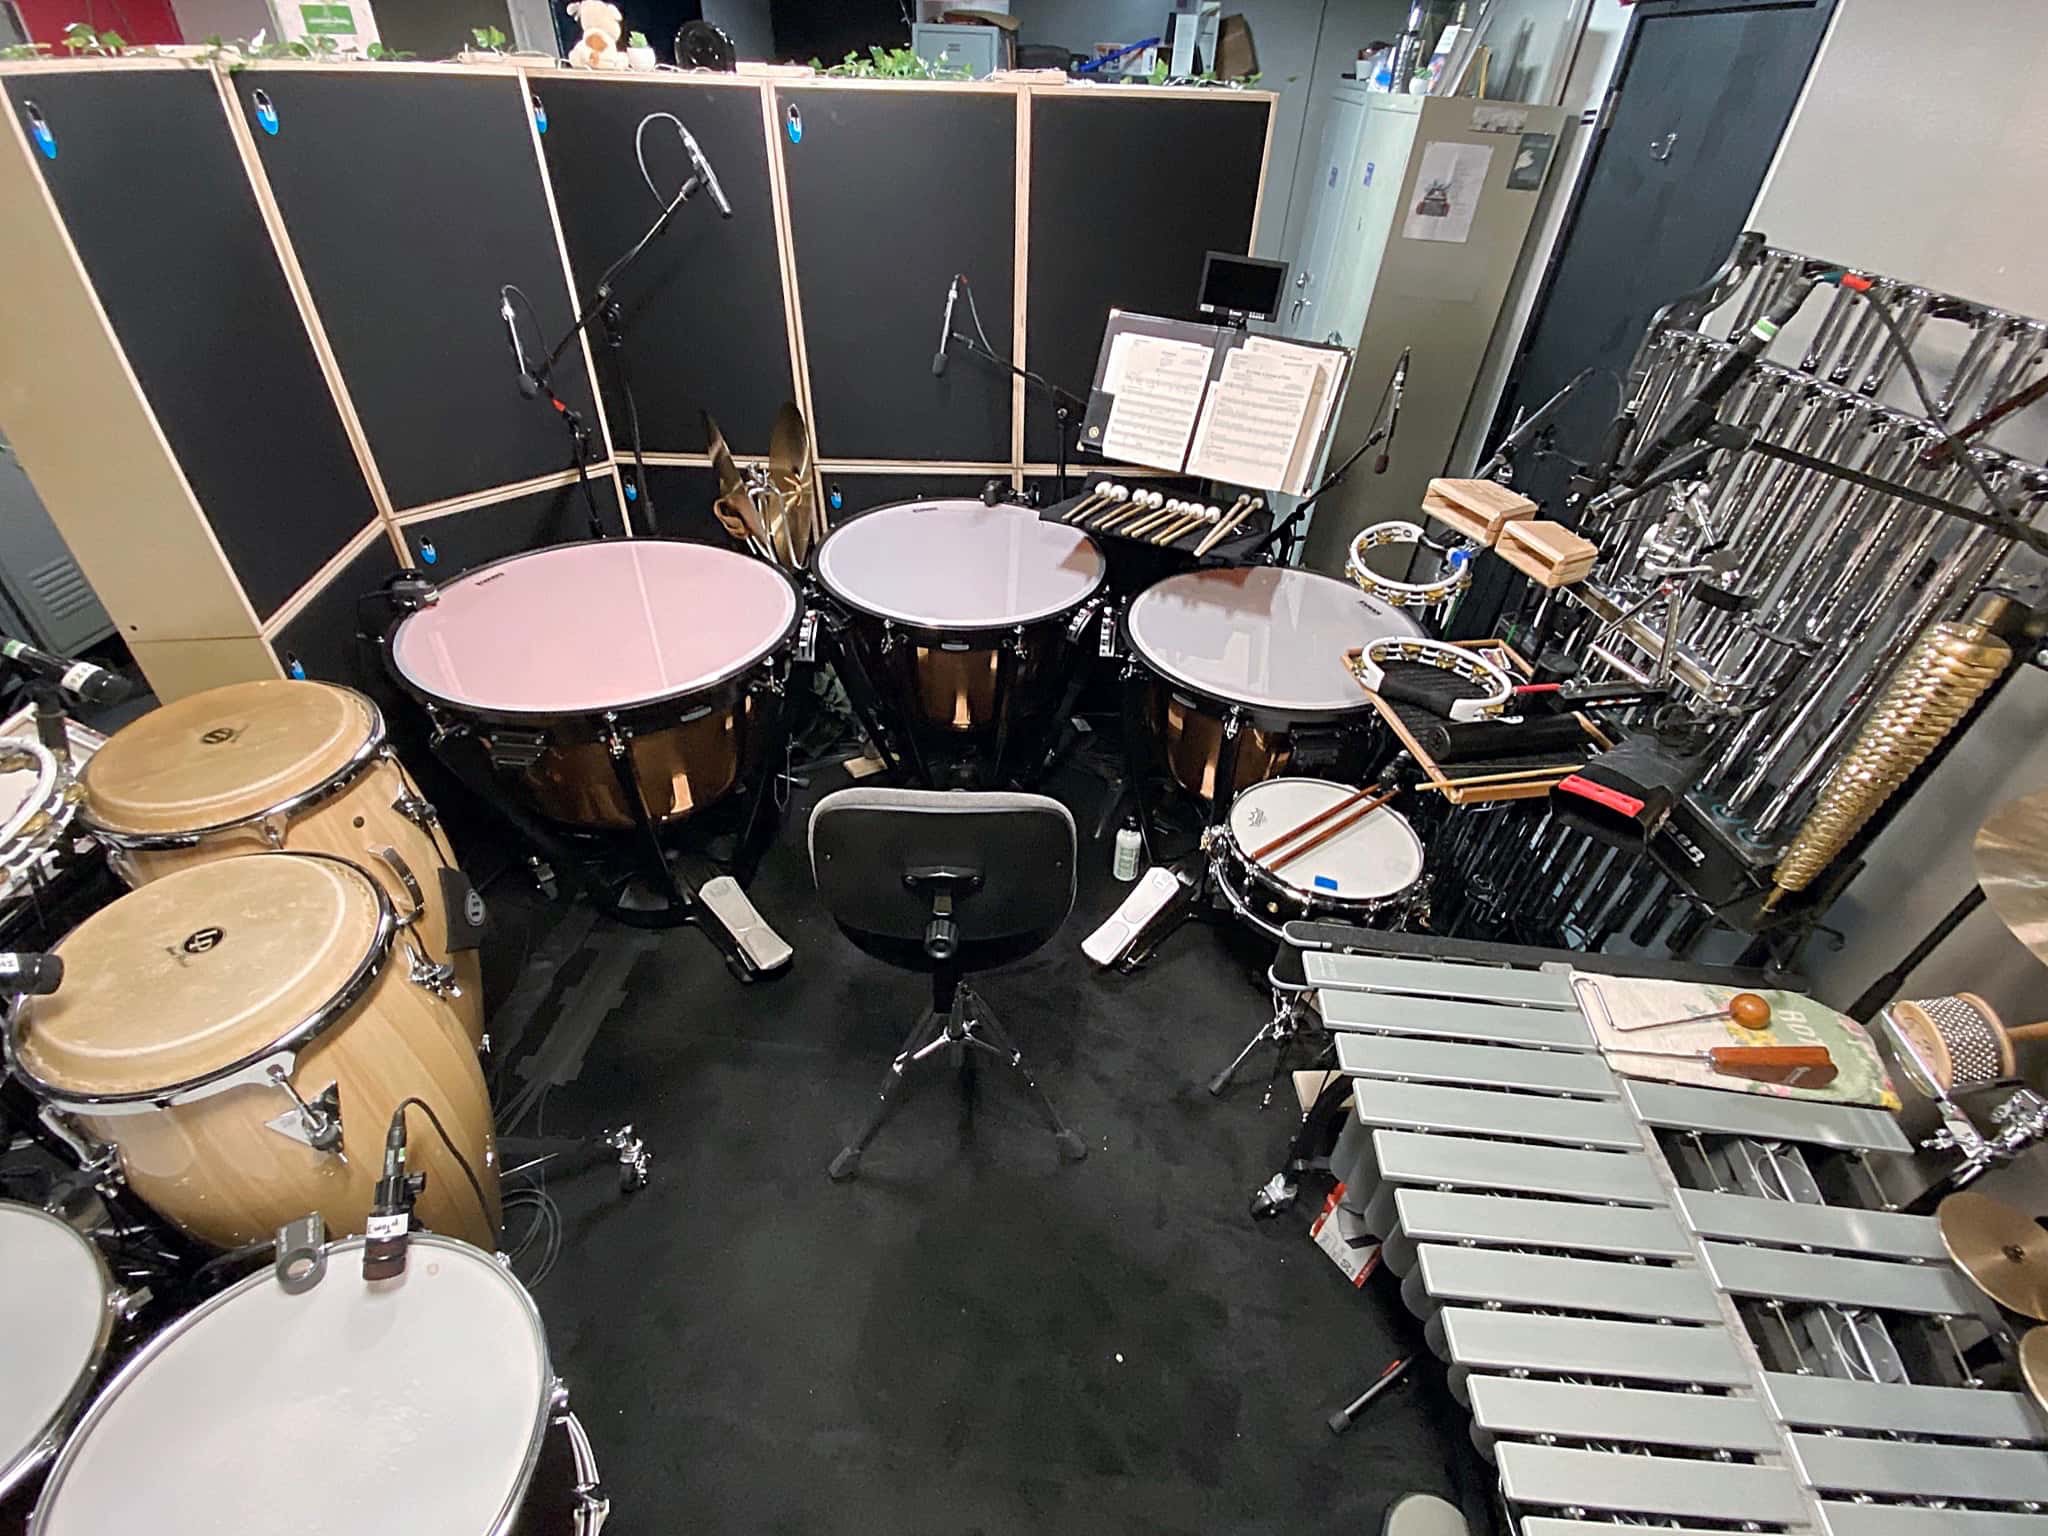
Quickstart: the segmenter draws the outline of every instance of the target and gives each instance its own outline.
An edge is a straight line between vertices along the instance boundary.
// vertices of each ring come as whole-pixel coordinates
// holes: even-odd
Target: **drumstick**
[[[1113,485],[1108,479],[1096,481],[1093,493],[1085,496],[1063,516],[1062,521],[1070,523],[1093,506],[1109,501]]]
[[[1263,499],[1253,495],[1243,508],[1227,518],[1199,544],[1194,552],[1198,557],[1205,555],[1237,529],[1240,525],[1263,506]]]
[[[1252,852],[1250,856],[1255,861],[1262,861],[1290,841],[1318,827],[1357,804],[1359,800],[1374,792],[1377,786],[1367,785],[1356,789],[1331,805],[1309,817]]]
[[[1433,781],[1417,785],[1419,789],[1437,791],[1490,785],[1567,775],[1582,770],[1584,764],[1539,767],[1437,782]]]
[[[1125,537],[1138,538],[1180,517],[1185,503],[1176,498],[1163,499],[1162,509],[1155,510],[1151,515],[1133,522],[1122,530]]]
[[[1389,802],[1400,792],[1396,788],[1362,805],[1350,815],[1328,827],[1306,842],[1277,856],[1267,867],[1274,871],[1329,841]]]

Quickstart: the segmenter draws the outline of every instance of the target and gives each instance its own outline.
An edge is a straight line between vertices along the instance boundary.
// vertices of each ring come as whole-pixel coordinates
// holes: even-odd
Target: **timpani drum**
[[[1377,720],[1372,704],[1345,666],[1344,653],[1382,635],[1421,636],[1420,628],[1399,610],[1334,578],[1291,567],[1199,569],[1166,578],[1141,592],[1126,611],[1125,628],[1130,652],[1152,677],[1147,722],[1173,776],[1185,789],[1206,799],[1215,797],[1226,742],[1234,737],[1235,763],[1231,792],[1287,771],[1304,731],[1330,728],[1365,736]]]
[[[388,747],[382,714],[370,699],[350,689],[317,682],[272,679],[229,685],[185,697],[140,717],[110,737],[80,773],[86,796],[84,820],[126,882],[134,887],[199,863],[265,850],[332,854],[375,873],[408,924],[407,940],[424,965],[449,967],[445,987],[474,1044],[483,1041],[483,1016],[477,938],[483,919],[482,902],[462,876],[434,811]]]
[[[1288,921],[1332,919],[1381,928],[1400,925],[1415,911],[1422,888],[1425,859],[1421,842],[1404,816],[1383,805],[1347,825],[1341,815],[1330,820],[1342,829],[1281,864],[1261,856],[1261,849],[1356,794],[1354,787],[1316,778],[1286,777],[1253,784],[1233,798],[1225,822],[1209,835],[1210,862],[1229,904],[1251,924],[1284,943],[1282,928]],[[1303,848],[1316,834],[1312,833],[1286,846]]]
[[[824,592],[846,615],[844,638],[874,692],[883,725],[946,749],[993,738],[1001,747],[1042,744],[1079,658],[1067,627],[1104,584],[1108,566],[1097,544],[1080,530],[1042,521],[1031,508],[961,499],[907,502],[879,507],[840,526],[819,546],[815,569]]]
[[[398,923],[383,887],[358,866],[326,855],[270,853],[193,865],[139,887],[88,918],[56,947],[66,966],[60,990],[19,1003],[6,1035],[10,1069],[65,1125],[113,1149],[127,1187],[170,1222],[197,1239],[224,1248],[270,1236],[285,1223],[316,1210],[334,1233],[362,1232],[380,1170],[386,1130],[401,1100],[416,1096],[438,1114],[452,1147],[417,1112],[411,1123],[409,1163],[430,1175],[417,1208],[423,1225],[485,1245],[495,1242],[499,1220],[491,1105],[473,1045],[449,1001],[391,961]]]
[[[0,1507],[0,1530],[19,1530],[38,1476],[64,1441],[98,1379],[128,1298],[117,1288],[97,1248],[67,1222],[34,1206],[0,1201],[0,1272],[6,1276],[8,1325],[0,1330]]]
[[[618,830],[638,825],[637,801],[655,825],[683,819],[732,793],[767,757],[782,713],[767,704],[785,685],[801,610],[795,585],[772,565],[730,550],[669,539],[593,540],[532,551],[474,569],[439,587],[432,602],[399,620],[388,637],[388,662],[398,679],[442,725],[466,725],[480,738],[496,770],[527,805],[557,823],[585,830]]]
[[[608,1513],[588,1439],[552,1371],[540,1316],[527,1290],[489,1254],[434,1234],[412,1235],[402,1276],[370,1283],[361,1278],[361,1238],[325,1246],[310,1286],[288,1291],[273,1264],[212,1297],[160,1333],[118,1372],[79,1422],[52,1467],[33,1518],[33,1536],[102,1536],[146,1530],[156,1536],[211,1536],[218,1532],[290,1531],[295,1536],[377,1536],[398,1530],[452,1536],[598,1536]]]

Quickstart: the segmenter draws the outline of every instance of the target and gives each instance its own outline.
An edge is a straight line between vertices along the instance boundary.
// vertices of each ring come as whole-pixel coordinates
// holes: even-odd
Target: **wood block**
[[[1496,543],[1496,532],[1483,517],[1476,516],[1458,507],[1435,493],[1425,493],[1421,508],[1428,517],[1449,527],[1458,534],[1483,546],[1490,547]]]
[[[1589,567],[1598,554],[1597,546],[1556,522],[1541,520],[1525,520],[1510,524],[1503,531],[1500,542],[1526,548],[1552,565],[1565,568],[1581,563]]]
[[[1496,546],[1495,553],[1545,588],[1554,588],[1572,584],[1585,578],[1590,572],[1590,562],[1561,566],[1553,565],[1527,547],[1503,541]]]
[[[1484,519],[1489,527],[1497,534],[1502,525],[1513,520],[1531,518],[1539,511],[1536,502],[1492,480],[1436,478],[1429,483],[1429,491],[1469,513]]]

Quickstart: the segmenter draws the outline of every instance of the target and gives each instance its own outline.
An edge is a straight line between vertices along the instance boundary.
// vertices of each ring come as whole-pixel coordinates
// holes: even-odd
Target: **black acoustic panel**
[[[638,411],[644,448],[651,452],[706,452],[699,411],[709,410],[736,452],[765,454],[776,409],[794,393],[760,94],[756,88],[694,83],[676,77],[643,86],[566,73],[536,82],[548,125],[542,140],[562,230],[581,295],[587,299],[601,275],[643,236],[661,211],[635,159],[636,129],[651,113],[668,112],[686,124],[709,159],[735,211],[732,220],[721,219],[707,196],[694,197],[614,285],[624,321],[623,355]],[[664,198],[672,197],[691,172],[674,123],[654,121],[641,137],[648,174]],[[615,449],[623,456],[630,446],[625,403],[600,333],[592,338]]]
[[[886,504],[917,499],[961,497],[979,499],[990,476],[937,472],[905,472],[850,474],[827,471],[822,476],[829,505],[836,492],[840,504],[831,511],[835,524],[854,514]],[[1000,476],[1005,485],[1010,484],[1007,474]]]
[[[778,88],[778,140],[787,170],[796,274],[820,458],[1007,461],[1011,458],[1011,388],[1008,375],[954,346],[943,377],[932,375],[948,282],[957,272],[970,278],[987,341],[1002,356],[1011,352],[1015,210],[1015,99],[1009,92],[809,88]],[[955,311],[954,330],[971,334],[973,323],[964,300]],[[800,114],[801,138],[790,141],[790,110]]]
[[[56,157],[36,156],[84,266],[162,430],[254,609],[266,619],[377,515],[258,209],[209,72],[16,73],[4,82],[13,111],[24,113],[32,103],[55,137]]]
[[[383,687],[383,679],[357,641],[360,599],[380,589],[400,567],[390,542],[381,533],[289,622],[272,641],[277,655],[291,674],[373,690]]]
[[[708,467],[676,466],[651,466],[648,472],[656,512],[653,531],[658,536],[731,548],[736,546],[711,509],[717,494],[716,474]]]
[[[540,491],[405,526],[405,539],[422,574],[441,581],[481,564],[526,551],[591,537],[589,505],[580,486],[573,485]],[[608,536],[620,534],[619,499],[610,473],[592,479],[590,489],[602,531]]]
[[[1270,104],[1219,93],[1213,98],[1150,97],[1133,92],[1034,96],[1031,123],[1031,219],[1027,281],[1027,363],[1045,378],[1084,397],[1092,378],[1110,308],[1197,319],[1196,304],[1205,252],[1249,253]],[[1035,393],[1026,401],[1026,459],[1049,462],[1055,457],[1056,433],[1052,407]]]
[[[551,344],[569,327],[572,311],[532,141],[529,102],[514,78],[403,71],[262,69],[239,72],[233,82],[394,506],[408,508],[558,471],[571,462],[566,440],[545,401],[522,399],[500,309],[500,285],[514,284],[530,298],[538,316],[520,315],[531,347],[536,328]],[[587,372],[573,347],[553,376],[560,397],[595,424]],[[260,89],[276,110],[277,133],[263,132],[252,101]]]

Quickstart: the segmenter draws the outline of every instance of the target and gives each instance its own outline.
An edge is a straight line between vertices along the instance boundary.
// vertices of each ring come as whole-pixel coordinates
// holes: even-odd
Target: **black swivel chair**
[[[928,971],[933,997],[889,1067],[873,1111],[856,1138],[841,1150],[828,1170],[836,1181],[856,1175],[862,1154],[891,1113],[908,1068],[952,1047],[962,1064],[964,1082],[976,1051],[996,1056],[1017,1072],[1047,1123],[1063,1162],[1085,1158],[1085,1143],[1061,1120],[992,1011],[961,979],[968,970],[1021,957],[1040,947],[1060,929],[1074,905],[1076,838],[1072,817],[1061,803],[1038,795],[856,787],[830,794],[814,807],[809,834],[815,883],[828,910],[861,948],[903,968]]]

